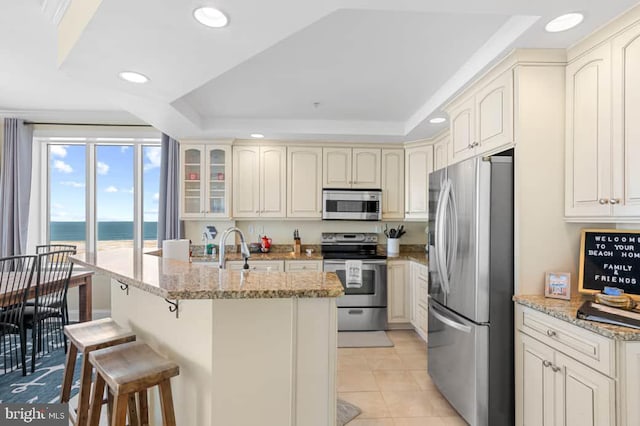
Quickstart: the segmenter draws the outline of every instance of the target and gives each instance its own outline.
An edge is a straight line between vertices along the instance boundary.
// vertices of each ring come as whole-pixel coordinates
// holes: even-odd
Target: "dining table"
[[[80,270],[78,271],[73,271],[69,283],[69,288],[73,288],[78,287],[79,297],[79,321],[83,322],[92,320],[92,278],[95,272],[87,270]],[[9,305],[11,300],[15,301],[11,294],[7,293],[7,288],[0,283],[0,308]],[[34,277],[28,291],[27,299],[33,299],[36,295],[36,287],[35,283],[36,277],[34,273]],[[48,287],[46,283],[41,283],[41,294],[47,294]]]

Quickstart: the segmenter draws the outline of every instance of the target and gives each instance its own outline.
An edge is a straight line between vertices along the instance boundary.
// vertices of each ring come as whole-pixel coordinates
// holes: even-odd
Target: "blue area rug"
[[[27,375],[22,377],[22,368],[16,368],[3,374],[3,360],[2,353],[0,353],[0,403],[55,403],[59,402],[62,381],[66,356],[63,345],[51,348],[50,352],[36,357],[36,365],[35,372],[31,374],[31,342],[29,337],[27,347]],[[75,365],[74,381],[71,392],[71,398],[79,392],[79,374],[81,362],[81,355],[79,355]]]

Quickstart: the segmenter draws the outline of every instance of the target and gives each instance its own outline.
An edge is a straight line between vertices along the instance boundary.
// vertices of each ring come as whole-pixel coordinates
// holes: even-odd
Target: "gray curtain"
[[[175,239],[180,238],[179,203],[179,145],[177,141],[163,133],[161,141],[161,157],[160,180],[159,203],[158,234],[158,247],[162,247],[162,241],[168,239]]]
[[[26,253],[27,237],[32,166],[32,144],[33,130],[31,125],[24,125],[24,120],[12,119],[4,119],[4,144],[1,169],[0,170],[0,257],[7,257]]]

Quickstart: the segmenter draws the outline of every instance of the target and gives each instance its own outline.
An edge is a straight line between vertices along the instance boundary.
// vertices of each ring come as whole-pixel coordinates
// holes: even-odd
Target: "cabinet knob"
[[[552,363],[546,360],[542,360],[544,361],[542,362],[544,367],[549,367],[553,364]]]
[[[598,200],[599,204],[604,205],[609,203],[611,201],[605,198],[602,198]]]
[[[552,330],[548,329],[550,330],[547,330],[547,335],[550,337],[557,337],[557,335],[556,331]]]
[[[610,198],[609,203],[613,205],[618,204],[620,203],[620,199],[616,198],[612,199],[611,200]]]
[[[561,368],[554,365],[551,365],[552,370],[557,373],[558,372],[562,369]]]

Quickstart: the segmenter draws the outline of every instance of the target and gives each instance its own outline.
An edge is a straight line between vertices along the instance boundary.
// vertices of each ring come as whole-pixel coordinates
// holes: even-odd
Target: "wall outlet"
[[[374,227],[374,231],[372,232],[379,233],[381,232],[381,226],[379,225],[375,225]]]
[[[248,233],[250,234],[254,234],[255,232],[255,228],[253,224],[250,224],[248,227]]]

